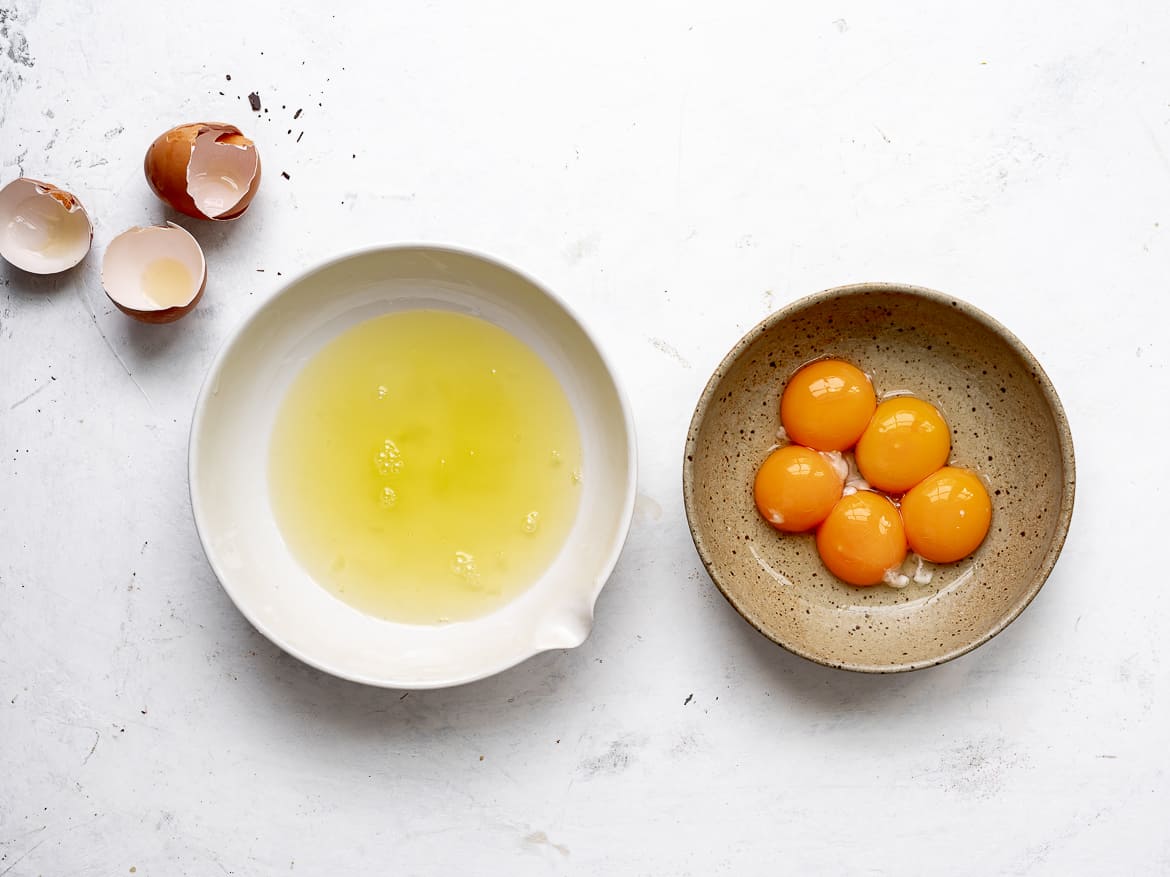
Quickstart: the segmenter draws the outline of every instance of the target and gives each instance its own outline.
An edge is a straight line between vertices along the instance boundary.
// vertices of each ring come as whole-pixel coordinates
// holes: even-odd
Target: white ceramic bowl
[[[594,604],[615,564],[629,528],[636,485],[636,450],[630,408],[602,354],[579,322],[557,298],[533,280],[493,260],[465,251],[429,245],[402,245],[368,250],[339,258],[290,281],[247,320],[215,359],[195,407],[189,453],[191,498],[196,525],[209,562],[232,601],[259,631],[292,655],[324,671],[358,682],[396,688],[433,688],[464,683],[499,672],[545,650],[579,646],[591,629]],[[581,433],[586,477],[576,521],[559,555],[541,578],[511,603],[480,619],[442,626],[403,625],[365,615],[333,596],[310,577],[287,549],[270,508],[266,458],[276,412],[294,376],[325,343],[355,324],[384,313],[421,307],[451,309],[482,317],[513,333],[540,354],[561,381],[575,412]]]

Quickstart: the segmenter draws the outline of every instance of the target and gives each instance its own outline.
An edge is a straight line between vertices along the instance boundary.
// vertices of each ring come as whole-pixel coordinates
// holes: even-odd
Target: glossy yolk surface
[[[758,470],[754,485],[754,498],[760,514],[776,529],[786,532],[802,532],[817,526],[828,514],[842,494],[843,478],[820,453],[801,446],[790,445],[773,451],[765,460]]]
[[[924,559],[938,563],[949,563],[966,557],[980,545],[988,532],[991,516],[990,497],[977,475],[969,470],[955,467],[945,467],[929,476],[906,494],[902,501],[901,511],[910,547]]]
[[[905,492],[945,464],[950,452],[950,432],[945,420],[935,407],[915,397],[895,397],[881,403],[858,441],[855,452],[858,469],[871,486],[886,492],[896,494]]]
[[[793,442],[821,451],[840,451],[852,447],[867,426],[876,406],[876,397],[869,378],[854,366],[839,360],[819,360],[799,369],[787,383],[781,398],[780,414],[783,427]]]
[[[869,491],[861,491],[843,498],[835,505],[817,532],[817,546],[822,560],[833,574],[847,583],[860,586],[879,584],[887,572],[901,566],[907,552],[905,531],[897,509],[888,499]]]

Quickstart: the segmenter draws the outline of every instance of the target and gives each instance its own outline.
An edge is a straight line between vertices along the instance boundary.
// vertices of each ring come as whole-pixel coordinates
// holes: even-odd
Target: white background
[[[1162,0],[1117,2],[683,3],[299,3],[0,0],[0,183],[25,172],[74,190],[96,220],[95,250],[77,271],[43,281],[0,266],[0,875],[504,874],[1162,874],[1170,871],[1166,577],[1170,228],[1170,7]],[[479,685],[406,696],[332,680],[285,656],[251,629],[217,586],[197,543],[186,494],[186,434],[201,375],[234,326],[290,274],[357,245],[402,240],[440,240],[484,250],[531,272],[565,297],[603,341],[629,391],[640,430],[641,491],[632,535],[584,647],[545,654]],[[1076,519],[1057,569],[1033,605],[998,639],[949,665],[908,675],[874,678],[820,668],[770,645],[732,611],[701,570],[681,512],[680,455],[691,408],[714,365],[746,329],[787,300],[860,279],[911,281],[964,297],[1010,326],[1045,364],[1069,411],[1079,463]],[[114,233],[171,216],[147,190],[140,167],[147,144],[171,124],[208,119],[235,122],[259,142],[266,176],[244,219],[216,226],[183,220],[207,249],[210,285],[197,311],[172,327],[137,326],[111,307],[98,284],[101,252]]]

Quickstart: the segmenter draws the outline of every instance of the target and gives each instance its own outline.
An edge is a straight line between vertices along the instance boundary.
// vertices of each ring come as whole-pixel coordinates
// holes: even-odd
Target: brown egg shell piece
[[[0,256],[22,270],[43,275],[60,273],[77,265],[88,253],[92,245],[93,227],[86,211],[78,198],[71,193],[47,182],[21,176],[0,189]],[[14,235],[12,220],[22,204],[33,198],[50,198],[66,212],[66,223],[74,227],[67,232],[72,239],[72,244],[59,244],[55,259],[46,256],[42,249],[21,241]]]
[[[120,311],[141,322],[155,324],[174,322],[189,313],[202,298],[207,282],[206,261],[197,241],[184,229],[172,222],[162,226],[134,227],[113,238],[103,258],[102,283],[108,298]],[[150,299],[143,287],[143,275],[150,263],[163,258],[177,259],[186,267],[192,278],[198,278],[198,284],[192,283],[190,295],[184,303],[173,305],[159,304]]]
[[[150,187],[160,199],[181,213],[195,218],[222,221],[235,219],[245,212],[257,191],[261,177],[260,157],[254,143],[234,125],[208,122],[180,125],[159,136],[148,149],[144,162],[144,172]],[[226,169],[237,184],[235,191],[216,183]],[[214,168],[213,174],[200,173]]]

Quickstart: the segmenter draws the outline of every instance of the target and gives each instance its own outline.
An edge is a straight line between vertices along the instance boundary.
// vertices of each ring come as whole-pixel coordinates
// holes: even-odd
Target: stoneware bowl
[[[287,652],[329,673],[363,683],[398,688],[427,688],[458,684],[496,673],[546,649],[577,647],[590,632],[595,601],[614,566],[630,525],[635,489],[635,445],[631,412],[610,368],[584,328],[558,299],[531,279],[491,259],[468,252],[436,246],[401,246],[367,250],[332,261],[289,282],[248,319],[214,361],[195,408],[190,442],[189,471],[193,515],[209,562],[230,598],[257,629]],[[479,316],[505,328],[540,354],[561,381],[575,412],[582,440],[585,477],[577,518],[565,545],[547,572],[518,598],[491,614],[475,620],[440,626],[403,625],[368,616],[340,601],[308,575],[287,549],[270,508],[266,460],[275,416],[290,383],[309,358],[334,337],[361,321],[392,311],[421,307],[450,309]]]
[[[970,651],[999,633],[1027,607],[1052,571],[1069,527],[1074,497],[1074,455],[1068,423],[1052,383],[1024,345],[996,321],[965,302],[923,288],[869,282],[830,290],[795,302],[762,321],[736,345],[717,368],[698,402],[686,442],[683,476],[685,507],[697,551],[711,578],[736,610],[761,633],[798,655],[832,667],[867,672],[898,672],[936,665]],[[908,391],[936,404],[947,419],[953,432],[952,462],[979,471],[992,494],[993,517],[988,538],[968,560],[939,567],[930,585],[851,587],[835,579],[820,562],[812,534],[782,535],[768,526],[754,509],[752,486],[756,469],[777,442],[779,398],[786,379],[802,364],[825,355],[847,359],[873,375],[878,394]]]

